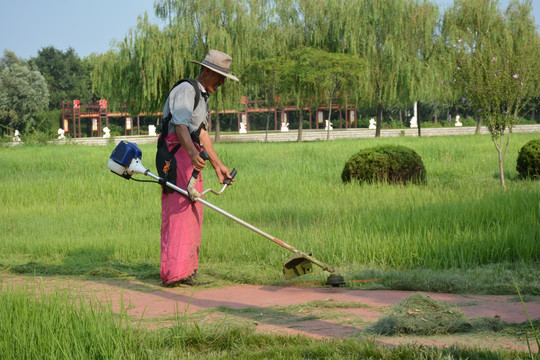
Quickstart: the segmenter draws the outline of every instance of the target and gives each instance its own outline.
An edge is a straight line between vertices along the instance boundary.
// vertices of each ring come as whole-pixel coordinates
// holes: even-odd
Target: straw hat
[[[230,73],[230,68],[232,61],[232,57],[220,51],[216,50],[210,50],[203,62],[199,62],[192,60],[190,62],[201,65],[211,70],[235,81],[239,81],[239,79]]]

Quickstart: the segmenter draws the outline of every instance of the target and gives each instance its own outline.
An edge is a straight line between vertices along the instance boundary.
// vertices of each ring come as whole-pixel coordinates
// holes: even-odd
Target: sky
[[[19,58],[27,59],[37,56],[39,50],[44,47],[53,46],[58,50],[65,51],[71,46],[81,59],[93,53],[104,53],[112,48],[111,41],[122,41],[132,27],[136,26],[138,16],[147,12],[151,23],[160,23],[154,14],[153,7],[154,0],[0,0],[0,56],[7,50],[13,51]]]
[[[14,52],[19,58],[26,59],[37,56],[39,50],[45,47],[52,46],[61,51],[66,51],[69,47],[73,48],[79,57],[83,58],[93,53],[104,53],[113,48],[114,41],[121,41],[137,23],[137,17],[147,12],[151,23],[162,24],[154,15],[153,6],[154,0],[0,0],[0,57],[6,49]],[[540,29],[540,0],[533,0],[533,15],[536,21],[537,29]],[[431,0],[440,6],[441,12],[454,2],[451,0]],[[505,10],[509,0],[500,0],[501,8]]]

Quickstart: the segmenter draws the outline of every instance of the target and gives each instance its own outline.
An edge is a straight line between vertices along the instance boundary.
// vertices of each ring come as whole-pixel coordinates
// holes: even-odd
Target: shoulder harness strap
[[[197,107],[200,101],[201,93],[197,80],[193,79],[182,79],[180,80],[174,84],[170,91],[170,92],[176,87],[182,83],[184,82],[188,82],[192,85],[195,90],[195,97],[193,110],[195,110]],[[168,135],[168,124],[172,117],[172,116],[171,112],[167,117],[163,117],[162,127],[161,132],[162,136],[165,137]]]

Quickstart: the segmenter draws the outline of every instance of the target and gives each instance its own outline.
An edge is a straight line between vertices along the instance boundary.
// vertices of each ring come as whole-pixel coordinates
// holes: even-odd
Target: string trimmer
[[[283,264],[283,273],[286,279],[290,279],[307,274],[312,273],[312,264],[314,264],[331,274],[328,278],[326,284],[335,287],[345,284],[343,276],[338,273],[336,268],[327,265],[316,259],[309,253],[305,253],[227,212],[201,198],[203,195],[209,192],[219,195],[230,185],[231,179],[227,180],[220,191],[216,191],[210,188],[205,190],[201,193],[189,189],[185,190],[166,180],[154,174],[144,167],[141,161],[142,157],[142,152],[138,146],[134,143],[125,141],[121,141],[113,151],[108,162],[107,167],[113,172],[129,180],[135,174],[140,174],[151,177],[160,184],[168,187],[195,201],[199,202],[206,206],[266,238],[290,251],[295,254]],[[198,176],[198,171],[194,170],[191,178],[189,184],[194,184]],[[203,159],[207,160],[208,156],[204,150],[200,154]],[[233,178],[236,174],[236,169],[230,173]]]

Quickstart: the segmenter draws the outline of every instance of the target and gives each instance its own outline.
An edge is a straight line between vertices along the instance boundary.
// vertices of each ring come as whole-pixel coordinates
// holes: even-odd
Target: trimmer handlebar
[[[225,190],[225,188],[229,186],[236,175],[237,171],[234,167],[230,174],[231,178],[223,181],[223,188],[219,192],[214,190],[210,188],[200,193],[194,188],[199,174],[199,170],[193,170],[192,175],[190,179],[188,184],[187,191],[191,198],[194,199],[200,197],[209,192],[219,195]],[[206,161],[210,159],[206,151],[203,149],[199,155]]]
[[[231,178],[229,179],[224,180],[223,184],[228,185],[230,185],[232,181],[236,175],[237,173],[237,171],[234,167],[230,174]]]
[[[230,173],[231,178],[224,180],[223,184],[229,186],[232,182],[237,173],[237,171],[234,167],[233,169]],[[206,161],[209,160],[209,156],[205,150],[203,150],[199,153],[199,157],[200,155],[202,159]],[[196,179],[198,177],[199,173],[199,171],[197,170],[193,170],[192,175],[191,177]]]
[[[237,173],[237,171],[234,167],[233,169],[230,173],[231,177],[232,178],[224,180],[223,185],[223,186],[220,191],[215,191],[214,189],[210,188],[207,189],[203,191],[202,195],[207,194],[205,193],[211,192],[217,195],[221,195],[225,189],[229,186],[236,175]]]

